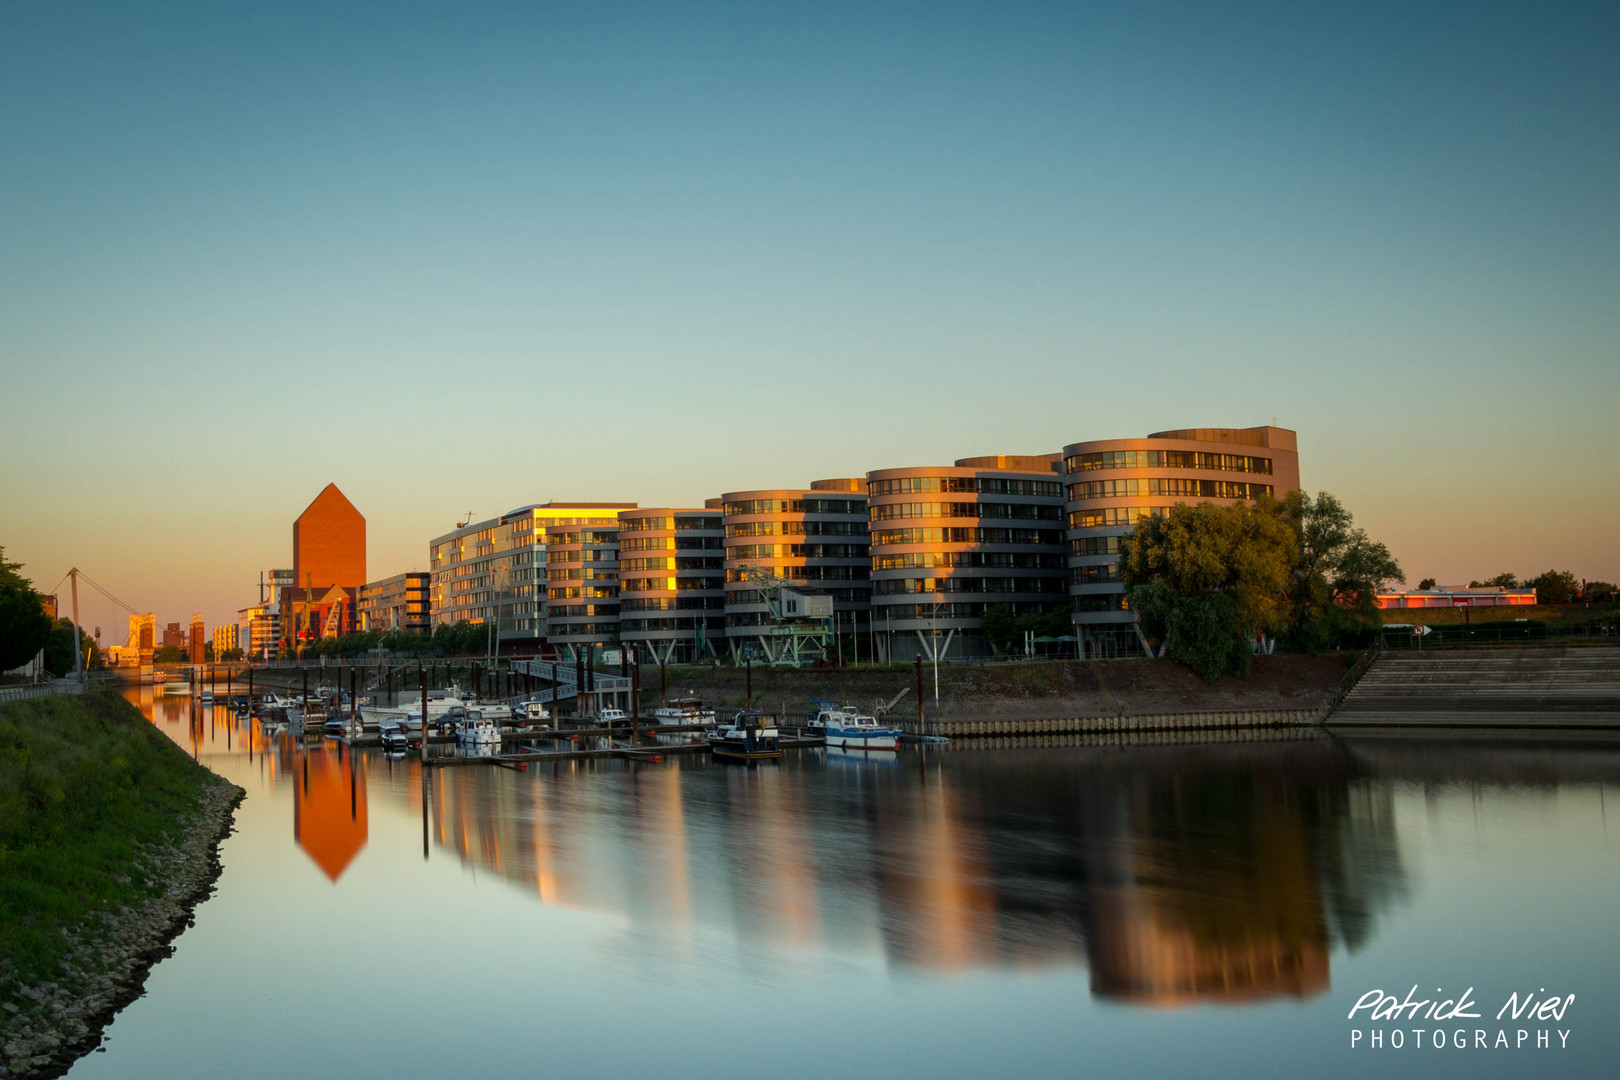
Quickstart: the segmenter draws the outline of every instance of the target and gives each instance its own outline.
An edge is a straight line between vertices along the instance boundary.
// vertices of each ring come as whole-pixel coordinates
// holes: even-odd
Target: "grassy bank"
[[[54,978],[70,940],[63,934],[102,913],[135,906],[161,893],[164,886],[141,857],[152,845],[173,845],[211,776],[122,699],[106,692],[76,697],[51,697],[0,705],[0,1000],[14,987]]]

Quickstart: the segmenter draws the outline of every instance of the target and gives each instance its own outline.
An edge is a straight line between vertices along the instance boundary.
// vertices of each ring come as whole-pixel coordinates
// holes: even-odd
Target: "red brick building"
[[[323,591],[332,586],[356,590],[366,582],[366,520],[333,483],[328,485],[295,521],[293,527],[293,585]]]

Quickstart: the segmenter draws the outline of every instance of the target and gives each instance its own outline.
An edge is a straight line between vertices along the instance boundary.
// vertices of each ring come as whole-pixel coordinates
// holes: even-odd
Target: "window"
[[[1254,499],[1274,493],[1271,485],[1238,481],[1151,477],[1077,482],[1068,485],[1068,499],[1075,501],[1105,498],[1127,498],[1149,496],[1161,496],[1212,499]]]
[[[1146,468],[1182,469],[1272,474],[1273,460],[1267,457],[1174,450],[1124,450],[1075,455],[1065,459],[1065,469],[1069,474],[1110,469]]]

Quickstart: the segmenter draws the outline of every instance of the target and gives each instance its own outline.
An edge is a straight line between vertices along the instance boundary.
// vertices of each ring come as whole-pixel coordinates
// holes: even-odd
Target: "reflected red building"
[[[292,778],[294,785],[294,834],[296,842],[331,881],[336,882],[367,842],[368,830],[364,771],[354,769],[352,757],[342,753],[339,745],[325,743],[293,753]]]

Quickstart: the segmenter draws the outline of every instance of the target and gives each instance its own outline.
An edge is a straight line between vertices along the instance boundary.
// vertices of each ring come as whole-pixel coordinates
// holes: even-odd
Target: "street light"
[[[943,597],[937,590],[933,595],[933,608],[931,614],[931,640],[933,659],[934,691],[934,698],[936,710],[936,720],[939,713],[939,646],[937,632],[937,620],[940,607],[943,601]]]

